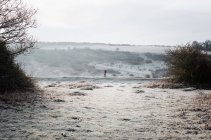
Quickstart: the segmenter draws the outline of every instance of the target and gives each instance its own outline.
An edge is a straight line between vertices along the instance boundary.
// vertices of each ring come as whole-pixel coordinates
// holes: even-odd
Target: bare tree
[[[37,10],[27,6],[23,1],[24,0],[0,0],[0,40],[6,42],[8,47],[12,52],[14,56],[16,56],[25,52],[31,48],[35,46],[35,41],[32,36],[31,37],[28,33],[28,29],[32,28],[36,28],[36,24],[35,15],[37,11]]]

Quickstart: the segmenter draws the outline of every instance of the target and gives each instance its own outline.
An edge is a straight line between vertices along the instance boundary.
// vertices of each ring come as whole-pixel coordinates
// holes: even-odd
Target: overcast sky
[[[60,41],[83,42],[92,42],[115,43],[146,44],[153,44],[174,45],[183,44],[194,40],[203,41],[207,39],[211,39],[211,0],[27,0],[29,4],[38,9],[37,19],[39,27],[30,32],[40,41]]]

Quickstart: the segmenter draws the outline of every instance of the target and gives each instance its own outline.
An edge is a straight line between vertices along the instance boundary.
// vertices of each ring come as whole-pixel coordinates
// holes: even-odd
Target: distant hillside
[[[146,53],[140,53],[121,51],[121,49],[116,51],[105,50],[85,48],[84,49],[78,48],[74,48],[65,50],[59,49],[38,49],[33,51],[30,55],[26,55],[20,56],[17,60],[22,63],[24,68],[28,74],[31,74],[36,77],[58,77],[81,76],[102,76],[104,70],[108,70],[108,76],[121,76],[126,77],[131,76],[135,77],[152,78],[162,77],[165,72],[165,65],[163,61],[163,57],[162,54]]]
[[[140,45],[122,44],[113,44],[99,43],[79,42],[39,42],[36,44],[37,48],[42,49],[71,49],[75,48],[82,49],[86,48],[95,49],[107,50],[114,51],[120,51],[137,52],[143,53],[145,52],[158,53],[162,53],[166,50],[172,47],[173,46],[169,46],[153,45]]]

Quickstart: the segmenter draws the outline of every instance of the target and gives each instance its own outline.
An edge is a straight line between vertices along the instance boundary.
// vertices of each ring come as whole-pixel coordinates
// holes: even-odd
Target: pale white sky
[[[37,29],[33,29],[31,32],[39,41],[61,41],[84,42],[120,43],[141,44],[175,45],[182,44],[195,40],[202,41],[207,39],[211,39],[211,0],[26,0],[29,4],[38,9],[37,19],[39,25]]]

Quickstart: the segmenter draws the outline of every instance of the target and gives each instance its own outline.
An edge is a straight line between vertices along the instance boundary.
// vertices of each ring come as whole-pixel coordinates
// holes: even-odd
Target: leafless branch
[[[2,40],[6,42],[12,51],[14,55],[18,55],[23,53],[27,51],[29,49],[34,47],[35,41],[28,33],[28,29],[32,28],[36,28],[36,20],[34,17],[37,11],[36,9],[30,8],[26,6],[23,2],[23,0],[0,0],[0,40]]]

